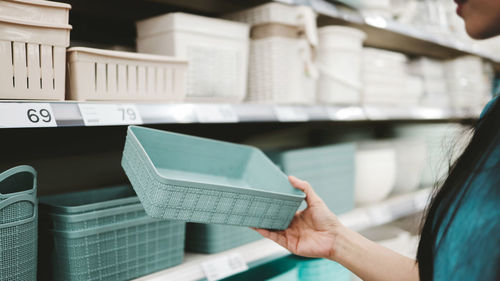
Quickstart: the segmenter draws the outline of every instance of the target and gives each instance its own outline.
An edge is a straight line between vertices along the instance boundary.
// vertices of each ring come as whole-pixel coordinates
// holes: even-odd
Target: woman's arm
[[[337,218],[317,195],[308,183],[291,176],[290,181],[293,186],[305,192],[308,206],[305,210],[297,212],[288,229],[281,231],[273,231],[261,229],[256,230],[266,238],[273,240],[293,253],[301,256],[331,259],[341,264],[365,281],[419,281],[418,267],[415,260],[405,257],[394,252],[367,239],[358,233],[343,226]]]

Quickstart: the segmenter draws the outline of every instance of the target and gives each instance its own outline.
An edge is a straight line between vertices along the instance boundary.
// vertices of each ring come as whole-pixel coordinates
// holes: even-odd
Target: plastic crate
[[[352,143],[345,143],[347,144],[332,145],[320,147],[290,150],[279,153],[272,153],[271,158],[287,173],[298,177],[309,182],[316,192],[333,212],[340,214],[350,211],[354,208],[354,198],[355,156],[356,146]],[[301,208],[305,208],[305,204]]]
[[[249,39],[249,26],[245,24],[224,20],[182,13],[170,13],[137,22],[137,48],[139,52],[150,53],[188,58],[189,63],[186,100],[190,102],[240,102],[244,99],[246,91]]]
[[[67,97],[72,100],[123,100],[146,101],[182,101],[185,96],[185,89],[187,66],[187,61],[165,56],[152,55],[79,47],[68,49],[68,78],[69,89]]]
[[[38,217],[36,195],[36,172],[31,166],[19,166],[8,170],[0,174],[0,280],[24,281],[31,280],[36,280],[37,268],[37,242],[38,238],[37,231]]]
[[[48,264],[43,264],[40,276],[42,280],[128,280],[182,263],[184,249],[185,223],[177,221],[161,221],[147,216],[143,208],[136,198],[135,203],[131,201],[130,192],[122,192],[131,187],[117,187],[117,188],[88,191],[88,199],[82,201],[86,192],[71,194],[42,197],[40,203],[43,207],[41,217],[46,220],[41,229],[40,237],[47,241],[40,252],[46,255],[41,261]],[[64,214],[48,213],[54,211],[61,210]],[[97,195],[102,192],[102,197],[92,195]]]
[[[122,161],[124,170],[147,212],[151,217],[182,220],[190,222],[223,224],[275,229],[283,229],[287,228],[297,209],[305,197],[303,193],[290,185],[285,175],[258,149],[251,147],[134,126],[129,126]]]
[[[35,99],[58,100],[64,99],[65,87],[65,61],[66,55],[65,50],[69,43],[69,37],[71,26],[67,24],[70,5],[50,1],[28,0],[17,1],[13,0],[0,1],[0,9],[2,13],[0,17],[0,74],[0,99]]]
[[[187,223],[186,238],[186,249],[190,251],[210,254],[223,251],[245,244],[255,241],[263,237],[255,231],[245,227],[210,224]]]

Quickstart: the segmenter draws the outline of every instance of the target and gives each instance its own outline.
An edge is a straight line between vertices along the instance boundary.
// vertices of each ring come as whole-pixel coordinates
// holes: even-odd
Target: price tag
[[[290,106],[276,106],[278,107],[274,107],[274,110],[278,121],[283,122],[305,122],[309,120],[309,117],[307,113],[303,108]]]
[[[366,119],[363,112],[362,108],[358,107],[349,107],[341,108],[331,107],[327,107],[327,113],[329,118],[334,121],[343,120],[362,120]]]
[[[204,262],[201,264],[206,277],[210,281],[216,281],[247,270],[248,266],[242,256],[238,253],[234,253],[229,255],[218,257],[208,261]]]
[[[238,115],[235,111],[232,106],[228,105],[195,105],[195,113],[197,118],[199,122],[204,123],[235,123],[239,121]]]
[[[84,122],[86,126],[116,125],[141,124],[143,123],[139,112],[134,104],[96,104],[82,103],[78,105]]]
[[[8,127],[12,128],[27,127],[55,127],[57,126],[51,106],[49,103],[0,103],[0,127]]]

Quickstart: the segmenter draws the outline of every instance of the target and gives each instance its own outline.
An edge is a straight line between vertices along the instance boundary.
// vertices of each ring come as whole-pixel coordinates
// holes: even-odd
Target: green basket
[[[333,261],[325,259],[317,259],[297,258],[301,261],[298,262],[298,270],[299,280],[304,281],[350,281],[352,276],[349,270],[348,270],[341,265]]]
[[[118,189],[124,190],[131,187],[119,187],[121,188],[103,189],[88,191],[89,195],[102,192],[103,196],[94,196],[92,200],[85,200],[86,204],[79,206],[75,202],[82,202],[80,196],[84,197],[86,192],[78,192],[79,196],[71,194],[44,197],[40,198],[41,210],[62,210],[64,214],[50,213],[44,213],[40,216],[48,221],[41,228],[40,238],[44,237],[48,243],[44,244],[40,252],[49,255],[42,260],[50,263],[41,268],[47,269],[40,273],[41,280],[65,280],[72,281],[95,280],[128,280],[167,268],[181,263],[183,259],[185,230],[185,222],[161,220],[148,217],[140,203],[130,203],[135,200],[121,200],[120,196],[130,199],[130,194],[126,192],[114,192]],[[77,213],[69,214],[65,206],[75,206],[79,207]],[[65,205],[57,205],[63,201]],[[65,195],[68,200],[62,200]],[[88,212],[79,212],[84,209]],[[116,198],[109,195],[115,194]],[[122,202],[123,206],[116,203]]]
[[[193,252],[205,253],[209,254],[221,252],[232,248],[255,241],[263,237],[255,231],[246,227],[222,225],[208,224],[188,223],[186,229],[186,249]]]
[[[290,150],[279,153],[275,151],[269,155],[277,165],[282,168],[285,173],[298,177],[309,182],[316,192],[323,200],[330,209],[337,214],[341,214],[350,211],[354,208],[354,189],[355,167],[355,156],[356,146],[351,143],[332,145],[314,148],[309,148]],[[301,208],[306,208],[304,204]]]
[[[36,280],[37,264],[37,241],[38,237],[37,232],[38,214],[36,196],[36,172],[31,166],[17,166],[0,174],[0,280],[19,281],[23,281]]]
[[[135,126],[129,126],[122,161],[122,165],[146,211],[151,217],[181,220],[191,222],[222,224],[275,229],[286,229],[305,196],[303,193],[290,185],[285,175],[258,149],[251,147],[178,134]]]

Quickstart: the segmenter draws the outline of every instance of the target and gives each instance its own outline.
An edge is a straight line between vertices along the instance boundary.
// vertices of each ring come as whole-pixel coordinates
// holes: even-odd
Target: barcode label
[[[242,256],[238,253],[234,253],[232,254],[218,257],[208,261],[202,263],[202,267],[206,277],[210,281],[216,281],[247,270],[248,266]]]
[[[195,113],[197,118],[200,123],[235,123],[239,121],[238,115],[233,108],[229,105],[196,105],[195,109]]]
[[[88,126],[117,125],[142,124],[142,119],[139,112],[134,104],[102,104],[82,103],[78,105],[85,125]]]

